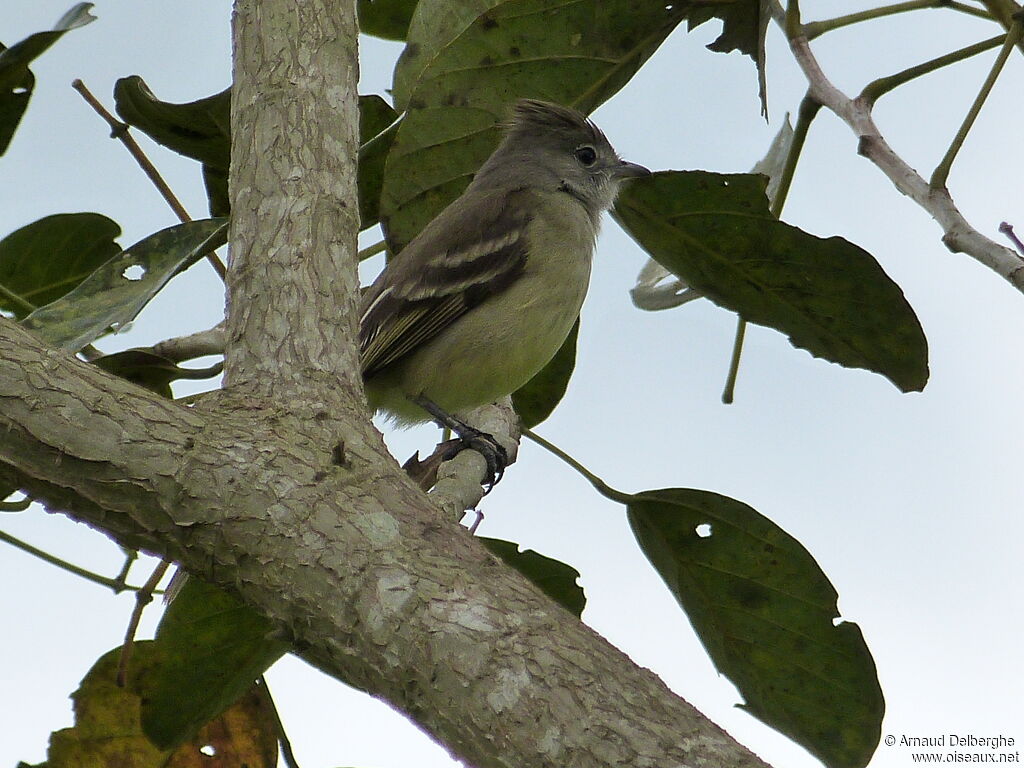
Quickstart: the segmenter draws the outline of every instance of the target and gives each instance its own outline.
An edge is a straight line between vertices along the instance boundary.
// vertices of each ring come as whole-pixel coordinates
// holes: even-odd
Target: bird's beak
[[[610,169],[612,176],[617,179],[631,178],[636,177],[650,175],[651,171],[644,166],[626,161],[620,161],[617,165],[613,165]]]

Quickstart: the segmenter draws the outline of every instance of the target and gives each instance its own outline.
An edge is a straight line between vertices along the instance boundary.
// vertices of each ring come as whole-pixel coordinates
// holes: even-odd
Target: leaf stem
[[[2,283],[0,283],[0,295],[9,301],[16,304],[20,305],[27,313],[31,313],[36,307],[30,302],[8,288]]]
[[[111,127],[111,138],[119,139],[163,197],[182,223],[191,221],[189,214],[129,132],[129,126],[115,118],[90,91],[80,79],[74,79],[72,86],[104,121]],[[217,255],[212,251],[205,256],[222,281],[226,279],[226,269]]]
[[[66,561],[16,538],[5,532],[0,531],[0,541],[7,543],[46,562],[87,580],[111,589],[116,594],[125,591],[138,591],[142,588],[126,584],[124,580],[126,574],[125,570],[116,578],[111,578],[87,570]]]
[[[1024,242],[1015,234],[1013,226],[1007,222],[1002,222],[999,227],[999,232],[1005,235],[1011,242],[1023,258],[1024,256]]]
[[[933,173],[928,186],[933,190],[945,188],[949,173],[955,158],[963,144],[992,88],[1001,72],[1012,48],[1022,38],[1022,19],[1018,14],[1007,33],[1002,47],[990,71],[961,126],[945,155]]]
[[[776,218],[780,218],[810,126],[821,107],[820,103],[807,94],[801,102],[793,135],[779,179],[779,183],[770,205],[770,213]],[[724,404],[729,405],[733,403],[735,390],[747,323],[744,318],[738,317],[737,325],[727,378],[721,399]]]
[[[916,78],[932,72],[953,63],[961,61],[995,47],[1006,40],[1006,34],[1001,34],[988,39],[938,57],[889,76],[877,79],[865,86],[859,98],[871,106],[883,95]]]
[[[524,429],[522,434],[560,459],[581,474],[603,496],[619,503],[628,504],[633,498],[632,494],[628,494],[614,489],[572,457],[556,446],[529,429]]]
[[[136,591],[136,603],[134,607],[126,630],[124,643],[121,650],[116,678],[116,684],[120,687],[125,687],[127,682],[127,670],[133,648],[135,637],[144,608],[151,602],[157,585],[171,564],[171,561],[163,560],[157,566],[142,588]]]
[[[723,404],[730,405],[734,402],[735,387],[738,375],[738,371],[743,347],[747,323],[742,317],[738,317],[732,353],[725,386],[721,397]]]
[[[985,19],[991,20],[992,16],[988,12],[954,0],[906,0],[908,1],[883,6],[829,19],[810,22],[803,26],[804,33],[808,40],[812,40],[824,33],[850,25],[865,21],[915,10],[933,8],[946,8]]]

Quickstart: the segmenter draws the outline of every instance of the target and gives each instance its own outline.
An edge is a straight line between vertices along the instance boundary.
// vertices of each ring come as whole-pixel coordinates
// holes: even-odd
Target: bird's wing
[[[363,297],[360,325],[360,341],[363,376],[368,377],[390,365],[438,334],[460,317],[490,297],[503,292],[521,276],[525,268],[528,250],[526,229],[530,219],[524,189],[475,195],[473,199],[460,198],[429,224],[386,268]]]

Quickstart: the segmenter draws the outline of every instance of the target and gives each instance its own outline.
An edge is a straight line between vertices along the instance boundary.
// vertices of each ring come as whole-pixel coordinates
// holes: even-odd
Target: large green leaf
[[[189,579],[167,609],[158,627],[154,643],[161,655],[161,663],[147,678],[146,692],[141,711],[142,728],[150,740],[161,749],[171,749],[191,738],[201,727],[235,702],[289,647],[273,635],[273,625],[265,618],[223,591],[195,579]]]
[[[419,0],[409,25],[407,33],[407,45],[403,50],[396,65],[393,78],[392,93],[396,108],[400,111],[407,109],[412,91],[420,77],[435,55],[467,29],[482,14],[501,4],[505,0]]]
[[[576,107],[587,114],[619,90],[684,18],[687,6],[654,2],[632,3],[591,0],[508,0],[495,5],[462,28],[466,16],[481,7],[479,1],[455,3],[445,11],[445,19],[458,17],[458,23],[444,26],[431,48],[412,37],[422,15],[439,3],[423,0],[411,25],[408,51],[418,51],[416,67],[426,61],[405,101],[403,90],[410,87],[400,68],[396,77],[396,106],[408,108],[387,160],[380,212],[391,251],[396,253],[462,191],[499,141],[498,122],[507,118],[510,103],[520,97],[541,98]],[[443,38],[461,28],[449,42]]]
[[[387,39],[396,40],[405,40],[408,31],[410,21],[417,4],[417,0],[359,0],[357,7],[360,32]]]
[[[73,290],[55,301],[35,310],[22,323],[53,345],[76,351],[100,336],[111,327],[119,327],[132,320],[171,278],[208,253],[226,242],[228,223],[223,219],[207,219],[184,223],[157,232],[110,259],[96,270]]]
[[[9,48],[0,45],[0,156],[6,151],[21,119],[26,110],[35,85],[34,76],[28,65],[68,31],[86,25],[96,19],[89,13],[93,3],[78,3],[60,18],[52,30],[33,34]]]
[[[549,363],[529,381],[512,394],[513,406],[519,415],[524,427],[531,429],[548,418],[564,395],[575,366],[576,356],[576,346],[580,322],[579,317],[561,347]]]
[[[73,213],[51,215],[18,229],[0,241],[0,309],[12,313],[20,320],[37,307],[56,301],[77,286],[101,265],[121,251],[115,240],[121,233],[119,225],[105,216],[95,213]]]
[[[771,15],[769,0],[731,0],[731,2],[719,2],[695,6],[689,15],[689,30],[695,28],[712,18],[720,18],[724,24],[721,35],[707,47],[712,51],[726,53],[736,50],[751,57],[756,65],[762,113],[767,115],[765,57],[765,44],[767,28]]]
[[[927,341],[915,315],[900,289],[865,250],[839,237],[821,239],[781,222],[769,214],[764,176],[668,171],[632,181],[620,195],[612,215],[652,257],[716,303],[739,313],[744,319],[778,329],[788,335],[793,344],[829,361],[882,373],[904,391],[922,390],[928,379]]]
[[[586,603],[584,591],[576,582],[580,575],[576,569],[560,561],[542,555],[532,550],[519,551],[519,545],[514,542],[484,537],[478,537],[482,544],[505,563],[516,570],[544,592],[547,596],[578,617],[581,615]]]
[[[875,665],[857,624],[838,622],[837,593],[806,548],[769,520],[739,501],[707,491],[674,488],[637,493],[628,500],[628,518],[641,547],[684,610],[719,671],[735,684],[745,700],[744,709],[807,748],[830,768],[860,768],[868,762],[879,740],[884,701],[877,679]]]

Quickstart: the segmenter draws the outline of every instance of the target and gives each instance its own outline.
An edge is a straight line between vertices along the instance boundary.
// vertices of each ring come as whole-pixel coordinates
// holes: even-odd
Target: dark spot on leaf
[[[521,52],[518,46],[512,46],[509,50],[509,55],[513,57],[517,57],[521,56]]]
[[[479,62],[479,66],[483,67],[487,67],[492,65],[494,62],[494,58],[488,55],[483,57]]]
[[[411,98],[409,102],[409,108],[412,110],[418,110],[423,109],[427,106],[425,102],[422,98]]]
[[[770,601],[766,590],[756,585],[747,584],[735,588],[734,596],[740,604],[749,609],[757,609],[764,606]]]
[[[482,19],[481,25],[483,30],[487,31],[495,29],[499,26],[498,22],[488,15],[485,15]]]
[[[414,42],[407,44],[404,52],[404,56],[410,58],[417,57],[420,53],[420,44]]]

